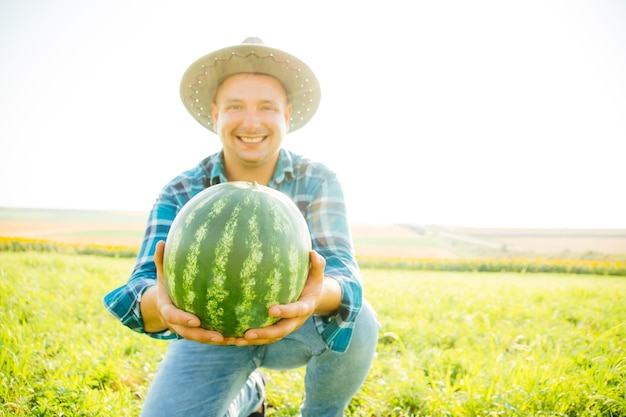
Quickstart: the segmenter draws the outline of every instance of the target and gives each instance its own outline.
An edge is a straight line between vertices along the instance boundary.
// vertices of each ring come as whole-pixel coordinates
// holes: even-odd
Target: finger
[[[299,300],[293,303],[288,304],[284,305],[276,305],[271,307],[268,311],[271,316],[282,319],[295,318],[306,316],[307,317],[313,313],[314,305],[308,298],[310,297],[303,295]]]
[[[198,317],[183,310],[177,308],[173,303],[168,293],[166,288],[163,270],[163,262],[165,242],[159,241],[156,246],[155,250],[154,259],[157,271],[157,295],[159,303],[159,312],[163,321],[168,328],[185,339],[197,341],[202,343],[220,345],[234,344],[234,338],[226,338],[218,332],[204,329],[199,327],[201,323]]]
[[[325,262],[324,258],[316,252],[312,250],[310,253],[310,267],[307,280],[298,300],[292,303],[288,304],[271,306],[268,310],[269,315],[279,318],[294,318],[304,316],[310,316],[315,310],[318,299],[323,285]]]
[[[262,344],[273,343],[283,338],[287,335],[298,329],[303,323],[303,321],[299,319],[283,319],[273,325],[264,328],[248,330],[245,334],[243,339],[238,339],[235,343],[239,345],[248,344]]]
[[[239,338],[235,340],[235,345],[242,346],[273,343],[281,339],[299,328],[315,310],[316,302],[324,277],[325,259],[312,249],[309,253],[310,259],[310,267],[307,281],[299,299],[293,303],[272,306],[268,309],[269,315],[282,319],[274,325],[260,329],[248,330],[243,338]]]
[[[234,344],[234,340],[232,338],[228,339],[223,337],[219,332],[211,331],[196,327],[196,328],[189,327],[183,326],[173,326],[172,330],[179,335],[184,338],[188,340],[193,340],[201,343],[217,345],[221,345]]]
[[[181,326],[193,328],[199,327],[201,323],[198,317],[183,310],[178,309],[168,298],[167,301],[159,301],[159,313],[164,324],[171,329],[175,326]]]
[[[314,313],[323,286],[324,278],[325,259],[316,252],[312,250],[310,253],[310,267],[307,280],[297,301],[289,304],[280,305],[276,305],[269,308],[268,312],[271,316],[281,318],[293,318],[301,316],[308,316]]]
[[[167,291],[164,278],[163,267],[163,258],[165,245],[165,241],[159,241],[156,246],[155,250],[154,259],[157,271],[157,293],[159,313],[164,324],[170,329],[174,326],[198,327],[201,325],[199,318],[192,314],[179,309],[174,305]]]
[[[310,265],[311,271],[312,269],[315,274],[320,274],[323,276],[324,269],[326,264],[325,258],[323,257],[318,253],[314,250],[309,251],[310,261]]]
[[[163,257],[164,253],[165,243],[164,241],[158,241],[155,248],[154,259],[153,257],[156,267],[157,271],[157,275],[163,278]]]

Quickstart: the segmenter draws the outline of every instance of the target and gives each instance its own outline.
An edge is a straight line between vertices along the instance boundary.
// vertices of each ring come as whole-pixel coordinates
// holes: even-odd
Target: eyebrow
[[[270,104],[276,106],[280,105],[280,100],[268,99],[264,99],[259,101],[260,106],[261,105],[266,104]],[[239,98],[224,98],[222,103],[232,103],[245,102],[246,100]],[[286,99],[284,102],[285,105],[289,104],[289,103]],[[216,103],[217,105],[217,101],[215,101]]]

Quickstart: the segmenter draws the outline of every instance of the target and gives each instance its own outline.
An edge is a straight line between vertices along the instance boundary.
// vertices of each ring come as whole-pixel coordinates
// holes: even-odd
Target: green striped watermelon
[[[273,305],[290,303],[298,299],[308,275],[311,240],[305,219],[295,204],[285,195],[273,189],[255,183],[241,182],[228,182],[207,188],[185,204],[174,220],[168,235],[164,255],[164,273],[166,286],[174,305],[199,317],[203,328],[217,331],[227,337],[241,337],[247,329],[265,327],[279,320],[268,315],[268,308]]]

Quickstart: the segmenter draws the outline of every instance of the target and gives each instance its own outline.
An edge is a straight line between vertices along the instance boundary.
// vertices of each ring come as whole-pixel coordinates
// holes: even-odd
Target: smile
[[[264,140],[267,137],[263,136],[253,137],[239,136],[239,138],[242,142],[247,143],[253,144],[254,143],[258,143]]]

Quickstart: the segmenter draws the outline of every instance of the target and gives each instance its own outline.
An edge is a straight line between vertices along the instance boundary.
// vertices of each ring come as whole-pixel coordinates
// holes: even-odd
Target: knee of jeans
[[[376,313],[370,304],[365,300],[363,300],[363,305],[360,313],[355,325],[353,336],[353,344],[354,342],[371,346],[376,346],[378,339],[378,334],[381,327],[380,323],[378,321]]]
[[[369,328],[370,328],[377,334],[381,327],[380,323],[379,323],[377,314],[371,305],[368,301],[364,299],[362,309],[360,314],[359,319],[363,320]]]

